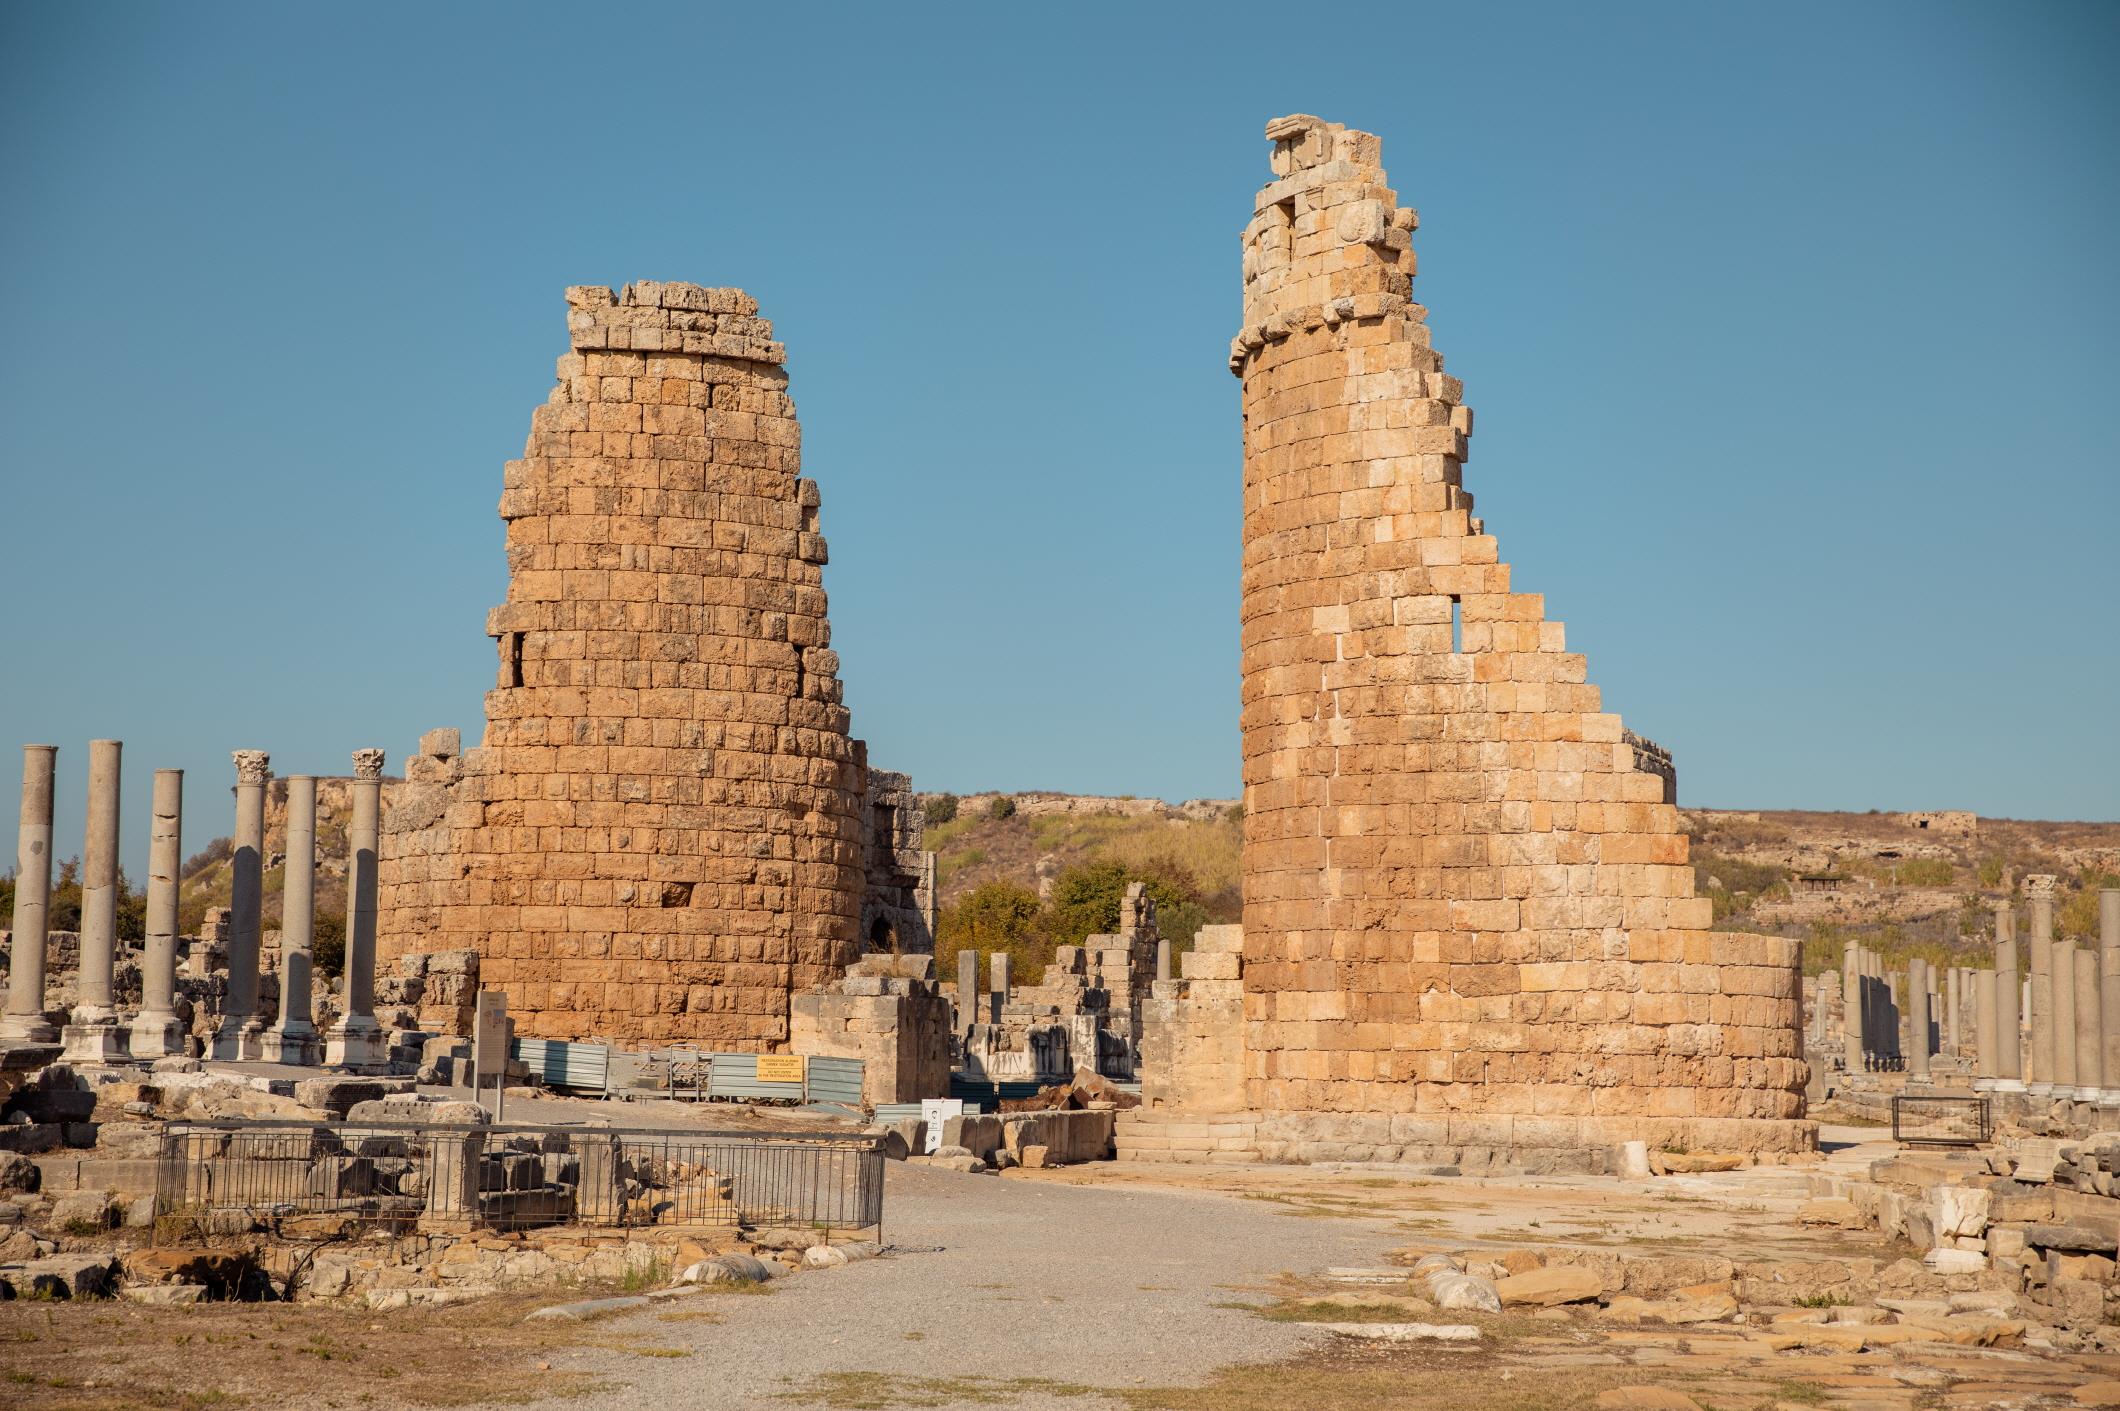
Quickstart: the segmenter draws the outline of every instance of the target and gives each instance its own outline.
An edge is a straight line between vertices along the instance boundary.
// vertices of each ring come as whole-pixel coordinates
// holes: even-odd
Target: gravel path
[[[1286,1357],[1307,1335],[1216,1304],[1250,1296],[1231,1290],[1288,1271],[1377,1262],[1391,1241],[1373,1221],[1292,1216],[1270,1204],[1205,1193],[1077,1186],[936,1171],[893,1163],[888,1173],[885,1234],[896,1255],[828,1270],[803,1271],[777,1283],[770,1297],[700,1295],[597,1326],[692,1350],[687,1357],[656,1358],[605,1349],[561,1350],[551,1358],[555,1370],[586,1371],[610,1389],[593,1397],[597,1411],[796,1407],[815,1378],[832,1373],[1009,1380],[1031,1378],[1095,1387],[1193,1383],[1226,1364]],[[1093,1411],[1110,1401],[1029,1391],[1001,1402],[1020,1411]],[[659,1321],[661,1311],[710,1308],[723,1322]],[[989,1400],[920,1402],[938,1408],[994,1406]],[[577,1411],[583,1402],[537,1403]]]

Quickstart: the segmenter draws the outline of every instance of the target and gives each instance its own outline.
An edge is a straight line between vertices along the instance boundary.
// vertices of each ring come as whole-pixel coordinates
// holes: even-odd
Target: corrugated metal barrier
[[[864,1067],[862,1060],[836,1057],[711,1053],[688,1050],[617,1051],[606,1045],[518,1038],[511,1044],[511,1056],[529,1066],[532,1076],[553,1087],[620,1095],[656,1093],[684,1099],[838,1104],[858,1108],[862,1102]],[[762,1056],[767,1074],[760,1077]]]

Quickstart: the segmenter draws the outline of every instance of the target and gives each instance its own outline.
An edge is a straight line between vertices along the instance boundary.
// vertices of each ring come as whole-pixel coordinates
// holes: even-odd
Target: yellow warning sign
[[[778,1082],[801,1083],[805,1081],[806,1059],[800,1055],[760,1055],[757,1060],[757,1079],[762,1082]]]

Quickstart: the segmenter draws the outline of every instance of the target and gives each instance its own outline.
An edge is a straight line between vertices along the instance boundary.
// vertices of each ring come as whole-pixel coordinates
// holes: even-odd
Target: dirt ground
[[[1595,1178],[1464,1179],[1357,1168],[1210,1168],[1108,1163],[995,1178],[895,1167],[888,1232],[899,1253],[845,1269],[801,1273],[754,1298],[710,1293],[587,1324],[521,1321],[534,1306],[585,1296],[585,1289],[383,1314],[323,1305],[0,1304],[0,1405],[34,1411],[233,1407],[659,1407],[1012,1408],[1148,1411],[1457,1411],[1591,1411],[1624,1388],[1659,1387],[1709,1411],[1810,1407],[1865,1411],[2077,1406],[2076,1389],[2120,1374],[2120,1354],[2056,1352],[2007,1337],[1987,1346],[1908,1341],[1879,1346],[1797,1346],[1762,1318],[1690,1325],[1629,1324],[1594,1307],[1429,1319],[1477,1323],[1484,1336],[1473,1345],[1375,1344],[1303,1328],[1309,1322],[1371,1323],[1405,1318],[1387,1299],[1420,1293],[1416,1286],[1350,1288],[1325,1276],[1328,1265],[1406,1263],[1423,1251],[1593,1248],[1618,1253],[1802,1259],[1894,1258],[1904,1253],[1874,1234],[1800,1227],[1793,1213],[1806,1194],[1800,1167],[1661,1178],[1640,1186]],[[1868,1133],[1839,1128],[1834,1164],[1858,1165],[1890,1148]]]

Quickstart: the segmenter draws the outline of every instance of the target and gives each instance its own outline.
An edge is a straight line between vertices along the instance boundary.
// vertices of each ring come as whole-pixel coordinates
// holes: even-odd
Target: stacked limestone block
[[[1154,982],[1152,997],[1146,1001],[1147,1020],[1142,1045],[1142,1092],[1147,1111],[1173,1106],[1194,1113],[1231,1113],[1245,1108],[1245,1079],[1242,966],[1244,932],[1238,925],[1201,926],[1190,949],[1179,957],[1180,976]]]
[[[791,1009],[791,1048],[798,1054],[858,1059],[863,1062],[863,1100],[872,1105],[912,1102],[947,1095],[950,1075],[951,1004],[934,982],[932,955],[872,954],[855,961],[836,985],[794,997]]]
[[[1696,897],[1665,755],[1622,731],[1537,594],[1517,592],[1461,481],[1473,416],[1432,345],[1424,308],[1412,301],[1414,215],[1386,184],[1378,138],[1301,115],[1270,124],[1274,174],[1244,235],[1244,323],[1229,362],[1242,381],[1245,445],[1242,637],[1244,1024],[1247,1102],[1263,1112],[1392,1114],[1371,1128],[1400,1143],[1488,1140],[1491,1146],[1587,1146],[1636,1137],[1755,1149],[1806,1147],[1796,942],[1712,932],[1709,900]]]
[[[569,289],[571,351],[559,360],[557,386],[536,413],[524,458],[507,465],[500,511],[507,524],[508,596],[487,623],[500,648],[500,680],[487,697],[484,746],[456,758],[446,742],[409,764],[407,791],[386,822],[381,869],[381,952],[477,949],[484,986],[505,990],[521,1034],[766,1048],[786,1042],[790,995],[836,978],[855,954],[864,880],[858,771],[830,641],[816,483],[800,477],[800,433],[778,342],[746,293],[681,284],[634,283],[617,296],[601,286]]]

